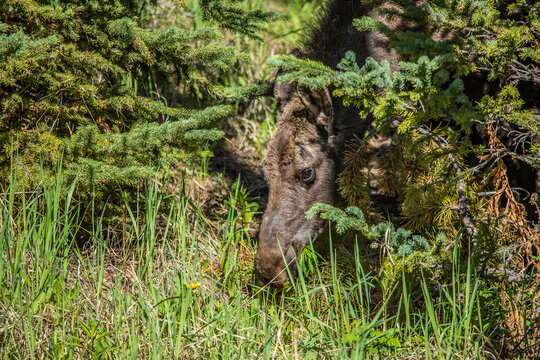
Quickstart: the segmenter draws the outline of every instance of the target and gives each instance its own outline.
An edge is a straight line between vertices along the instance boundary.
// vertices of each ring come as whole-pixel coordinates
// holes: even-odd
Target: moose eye
[[[313,181],[315,177],[315,171],[312,169],[306,169],[302,171],[302,180],[307,183],[309,183]]]

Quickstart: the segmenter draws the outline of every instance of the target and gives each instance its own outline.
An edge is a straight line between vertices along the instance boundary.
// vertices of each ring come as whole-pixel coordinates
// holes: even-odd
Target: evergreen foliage
[[[538,201],[534,194],[518,197],[518,192],[512,190],[511,182],[523,181],[523,174],[507,172],[507,163],[518,163],[520,168],[540,165],[538,135],[540,131],[540,115],[537,110],[540,90],[540,3],[533,4],[523,1],[428,0],[419,5],[413,0],[390,1],[380,12],[390,20],[397,18],[418,26],[419,32],[395,30],[369,17],[355,19],[354,26],[361,31],[377,31],[386,36],[400,57],[399,70],[392,71],[388,62],[368,58],[363,66],[359,66],[353,52],[348,52],[335,70],[317,62],[286,55],[273,62],[286,72],[278,81],[295,81],[315,89],[331,85],[335,87],[334,95],[342,97],[344,103],[357,107],[362,118],[373,118],[373,133],[389,134],[392,144],[382,160],[384,173],[380,182],[384,194],[398,198],[407,229],[416,232],[444,232],[453,237],[463,227],[473,244],[492,242],[479,237],[498,237],[501,243],[528,243],[528,250],[521,254],[522,264],[535,264],[540,270],[540,264],[531,257],[540,247],[539,230],[534,226]],[[342,197],[365,211],[371,207],[368,180],[361,170],[367,164],[360,154],[368,152],[370,134],[350,144],[352,149],[345,154],[346,168],[338,180]],[[487,84],[494,89],[482,97],[476,97]],[[504,143],[508,132],[514,133],[513,142]],[[334,214],[336,221],[347,214]],[[525,205],[532,207],[527,214]],[[472,142],[473,136],[481,139]]]
[[[244,10],[234,6],[243,0],[222,1],[218,0],[201,0],[201,5],[204,11],[204,19],[211,20],[217,22],[221,27],[258,39],[263,40],[259,32],[265,29],[264,24],[282,18],[275,13],[267,12],[260,10]]]
[[[383,293],[394,287],[401,273],[446,283],[455,288],[456,277],[445,270],[451,262],[448,250],[457,244],[470,263],[482,269],[483,275],[496,273],[496,291],[501,300],[501,334],[494,337],[503,340],[505,352],[516,356],[529,353],[538,345],[536,333],[540,322],[537,297],[529,295],[529,289],[538,289],[540,281],[540,245],[538,179],[540,159],[540,2],[534,4],[521,0],[485,1],[463,0],[428,0],[418,5],[416,1],[396,0],[380,11],[390,19],[400,18],[411,24],[416,24],[421,32],[397,31],[367,17],[355,20],[354,25],[360,30],[377,31],[387,36],[400,58],[398,71],[392,71],[388,63],[369,59],[360,67],[350,51],[334,70],[316,62],[285,55],[274,63],[286,71],[279,81],[295,81],[312,88],[334,85],[334,95],[342,97],[344,103],[356,106],[362,117],[374,119],[371,132],[353,141],[344,155],[345,170],[338,177],[339,191],[350,207],[344,211],[330,206],[316,205],[309,213],[336,222],[336,230],[354,229],[381,246],[380,286]],[[371,140],[376,135],[387,136],[392,142],[385,154],[377,160],[381,176],[377,179],[379,191],[399,204],[401,229],[372,215],[376,210],[372,202],[367,157],[371,151]],[[526,315],[521,320],[511,316],[517,307],[514,299],[519,292]],[[428,292],[424,286],[424,298]]]
[[[343,234],[349,230],[354,230],[360,233],[372,242],[372,246],[385,246],[392,252],[401,257],[405,257],[413,255],[420,252],[429,252],[431,248],[426,238],[418,235],[412,235],[412,232],[401,227],[397,229],[391,222],[384,222],[374,225],[368,225],[365,219],[363,212],[357,207],[349,207],[344,210],[339,209],[329,205],[318,203],[305,214],[309,219],[318,213],[321,218],[334,222],[336,226],[336,230],[339,234]],[[437,243],[442,243],[446,238],[444,234],[437,235]]]
[[[21,173],[26,173],[28,182],[38,183],[39,160],[55,164],[63,156],[68,176],[77,176],[85,187],[95,186],[98,190],[109,191],[120,186],[137,184],[139,179],[176,163],[205,155],[202,151],[223,135],[214,127],[217,121],[231,112],[231,105],[218,105],[212,100],[225,91],[229,101],[261,94],[261,83],[234,92],[212,82],[212,75],[223,71],[247,56],[233,47],[221,45],[222,33],[210,23],[201,28],[193,29],[181,24],[160,28],[150,27],[149,10],[160,7],[157,1],[141,2],[129,0],[82,1],[57,1],[51,0],[29,1],[8,0],[0,3],[0,163],[2,176],[6,181],[13,153],[18,155],[14,161]],[[200,6],[207,19],[220,26],[254,37],[269,21],[277,19],[274,13],[242,10],[234,1],[200,1]]]

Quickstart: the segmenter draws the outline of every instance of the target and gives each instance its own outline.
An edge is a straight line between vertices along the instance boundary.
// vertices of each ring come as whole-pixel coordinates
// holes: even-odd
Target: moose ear
[[[329,135],[333,135],[333,108],[330,94],[327,88],[313,90],[296,82],[280,82],[276,80],[285,72],[280,70],[276,75],[276,79],[274,87],[274,96],[277,101],[278,107],[278,113],[280,118],[285,119],[290,115],[299,110],[303,111],[306,110],[310,121],[314,121],[318,127],[324,129]],[[299,49],[293,49],[290,54],[300,58],[305,58],[305,55]]]
[[[300,99],[310,114],[316,121],[317,125],[330,129],[333,118],[333,112],[332,101],[328,89],[324,88],[316,90],[313,90],[301,85],[297,85],[297,91]]]

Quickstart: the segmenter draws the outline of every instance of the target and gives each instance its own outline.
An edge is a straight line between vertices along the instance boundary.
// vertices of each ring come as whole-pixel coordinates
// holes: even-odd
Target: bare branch
[[[507,156],[517,159],[526,163],[530,165],[534,164],[535,157],[529,156],[520,155],[514,152],[510,151],[506,149],[483,149],[482,151],[487,153],[494,154],[495,154],[497,158],[501,158]]]

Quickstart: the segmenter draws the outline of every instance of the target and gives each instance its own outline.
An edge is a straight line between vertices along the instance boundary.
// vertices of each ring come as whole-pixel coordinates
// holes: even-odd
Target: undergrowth
[[[126,205],[128,214],[123,233],[105,226],[99,209],[83,206],[73,200],[78,183],[65,183],[59,170],[52,184],[20,191],[20,175],[13,172],[10,184],[0,196],[0,357],[19,359],[66,359],[255,358],[352,358],[356,359],[417,358],[500,358],[500,313],[502,299],[496,284],[479,278],[471,261],[460,259],[460,250],[454,247],[448,283],[434,283],[421,278],[417,283],[404,269],[400,280],[385,289],[384,278],[368,265],[366,249],[357,246],[351,254],[336,247],[327,260],[308,255],[302,260],[298,280],[283,292],[253,286],[253,247],[248,231],[252,201],[238,184],[228,193],[227,215],[216,225],[183,193],[166,195],[150,180],[143,188],[144,201],[138,209]],[[87,216],[94,220],[92,229],[79,226]],[[82,236],[91,239],[82,245],[77,242]]]

